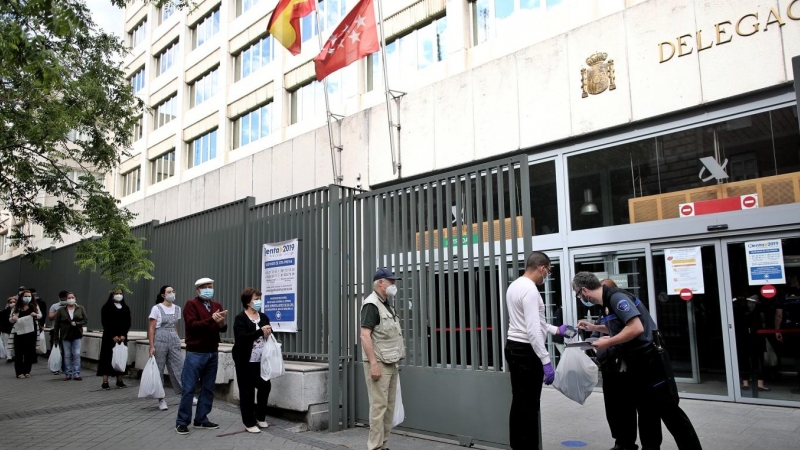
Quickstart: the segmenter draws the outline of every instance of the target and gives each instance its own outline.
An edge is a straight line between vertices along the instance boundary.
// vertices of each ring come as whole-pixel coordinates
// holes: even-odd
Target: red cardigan
[[[218,351],[218,346],[221,340],[219,334],[227,331],[227,323],[222,327],[213,319],[212,314],[223,310],[222,305],[217,302],[211,301],[211,311],[207,310],[202,300],[197,297],[186,302],[183,311],[183,316],[185,323],[186,335],[185,339],[186,351],[198,353],[212,353]]]

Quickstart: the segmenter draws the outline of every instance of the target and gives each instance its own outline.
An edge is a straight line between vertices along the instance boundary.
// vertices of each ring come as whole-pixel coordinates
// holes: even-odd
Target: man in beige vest
[[[362,357],[370,405],[370,426],[368,445],[368,450],[386,449],[391,428],[395,404],[398,375],[397,363],[405,357],[405,348],[399,320],[393,307],[387,299],[396,295],[397,289],[395,282],[401,278],[396,276],[388,268],[379,268],[373,278],[373,291],[363,302],[361,313],[361,327]]]

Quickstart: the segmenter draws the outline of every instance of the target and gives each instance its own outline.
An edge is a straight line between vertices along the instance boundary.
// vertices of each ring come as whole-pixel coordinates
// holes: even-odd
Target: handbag
[[[275,340],[274,335],[270,334],[269,338],[265,340],[261,358],[261,377],[266,381],[284,375],[285,372],[281,350],[281,345]]]
[[[128,347],[120,341],[114,346],[112,354],[112,359],[111,364],[113,369],[118,372],[125,372],[127,367],[128,355]]]
[[[36,350],[38,355],[46,355],[47,351],[46,347],[46,343],[45,339],[44,332],[40,330],[37,339],[37,348]]]
[[[393,413],[392,428],[397,426],[404,421],[405,416],[403,403],[402,402],[400,380],[399,375],[398,375],[396,391],[396,396],[395,405]]]

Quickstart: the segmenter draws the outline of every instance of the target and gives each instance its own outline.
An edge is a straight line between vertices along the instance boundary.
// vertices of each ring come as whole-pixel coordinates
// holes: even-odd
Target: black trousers
[[[260,366],[260,362],[245,362],[243,363],[236,363],[235,367],[240,398],[240,409],[243,423],[247,427],[257,426],[257,421],[265,421],[268,399],[271,389],[271,381],[264,381],[261,377]],[[256,388],[258,392],[256,400]]]
[[[627,450],[637,450],[636,440],[637,436],[637,417],[636,404],[626,399],[631,383],[630,377],[627,372],[620,372],[617,362],[617,358],[611,358],[602,364],[601,369],[603,380],[603,396],[606,416],[611,434],[615,441],[615,445]],[[661,438],[659,427],[658,443],[660,444]]]
[[[541,361],[530,344],[507,340],[504,353],[508,365],[511,378],[512,400],[509,421],[510,447],[514,449],[523,449],[530,450],[539,448],[539,422],[540,402],[544,372]]]
[[[679,399],[669,385],[674,383],[674,379],[669,377],[671,370],[667,371],[654,347],[646,349],[624,357],[627,364],[627,369],[634,391],[630,397],[635,400],[639,418],[639,431],[643,449],[659,449],[662,440],[661,427],[661,420],[675,440],[679,450],[702,450],[698,436],[689,418],[679,406]]]
[[[14,357],[16,376],[28,374],[31,372],[32,365],[35,361],[36,357],[37,332],[32,332],[21,335],[16,335],[14,344],[15,352],[15,359]]]

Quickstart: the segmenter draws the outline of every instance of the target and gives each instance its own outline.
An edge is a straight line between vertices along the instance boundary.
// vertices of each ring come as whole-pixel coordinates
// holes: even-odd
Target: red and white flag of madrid
[[[330,74],[362,58],[379,50],[379,44],[373,4],[373,0],[360,0],[353,9],[343,20],[335,30],[319,54],[314,58],[316,77],[319,82]]]

